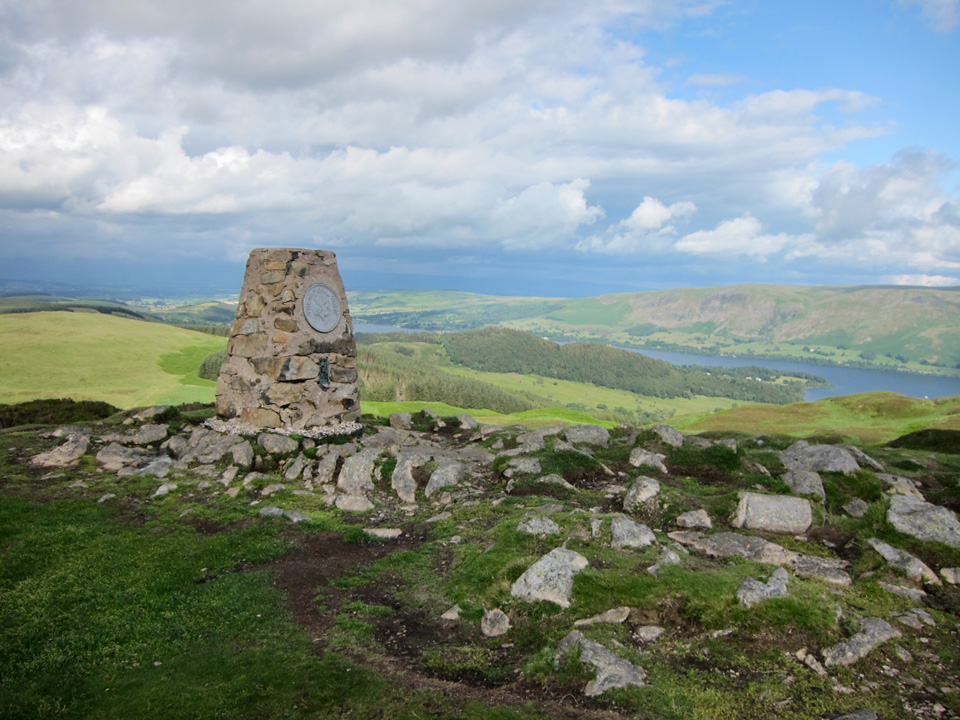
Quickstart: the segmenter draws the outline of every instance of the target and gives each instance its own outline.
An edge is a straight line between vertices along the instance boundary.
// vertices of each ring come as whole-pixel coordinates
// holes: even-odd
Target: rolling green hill
[[[717,355],[776,357],[819,363],[842,364],[956,374],[960,364],[960,292],[954,289],[891,287],[801,287],[766,285],[746,285],[717,288],[695,288],[611,295],[580,299],[499,297],[450,292],[352,292],[351,307],[355,320],[434,330],[458,330],[498,324],[561,340],[597,340],[617,345]]]
[[[225,347],[226,339],[156,323],[97,313],[62,312],[0,314],[0,403],[15,403],[33,399],[67,397],[77,400],[102,400],[122,408],[153,404],[172,404],[213,401],[215,382],[198,378],[196,373],[205,355]]]

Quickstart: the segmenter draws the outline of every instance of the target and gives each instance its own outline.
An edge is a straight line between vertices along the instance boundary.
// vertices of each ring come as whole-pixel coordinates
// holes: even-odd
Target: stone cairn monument
[[[283,248],[253,249],[247,263],[240,299],[229,339],[227,361],[223,364],[216,388],[217,413],[244,425],[310,434],[312,428],[324,435],[340,426],[353,426],[360,416],[356,347],[345,291],[337,267],[335,254],[329,251]]]

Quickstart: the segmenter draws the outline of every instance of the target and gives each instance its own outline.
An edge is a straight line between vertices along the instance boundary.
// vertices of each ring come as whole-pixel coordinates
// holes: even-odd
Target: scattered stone
[[[402,453],[397,455],[397,463],[391,477],[391,486],[402,502],[412,504],[416,502],[416,480],[413,474],[414,469],[429,461],[430,456],[422,454],[408,454]]]
[[[558,647],[558,656],[580,647],[580,661],[593,666],[596,671],[595,679],[588,683],[584,690],[587,697],[595,697],[610,689],[626,687],[630,685],[641,687],[645,685],[646,674],[643,669],[628,662],[595,641],[587,640],[580,631],[574,630],[561,641]]]
[[[575,627],[587,626],[599,623],[620,624],[626,621],[630,614],[630,607],[619,607],[607,611],[589,618],[577,620],[573,623]]]
[[[688,528],[702,528],[711,529],[713,526],[712,521],[708,513],[703,509],[686,512],[677,517],[676,523],[679,527]]]
[[[309,521],[310,517],[302,512],[294,510],[284,510],[283,515],[290,521],[295,524],[300,522]]]
[[[887,561],[888,565],[906,574],[908,578],[920,582],[940,585],[941,583],[934,571],[916,557],[902,550],[895,548],[877,538],[871,538],[866,542]]]
[[[655,576],[656,576],[661,568],[667,565],[679,565],[681,562],[680,556],[675,552],[668,548],[664,548],[657,563],[646,570]]]
[[[884,466],[857,447],[848,445],[846,449],[855,459],[861,467],[865,466],[879,473],[885,472]]]
[[[804,664],[819,676],[824,677],[828,674],[827,671],[817,658],[810,652],[803,660]]]
[[[87,451],[90,445],[90,439],[84,434],[79,434],[68,435],[66,441],[57,447],[37,455],[31,459],[30,464],[35,467],[46,468],[57,468],[75,465],[79,463],[80,459]]]
[[[217,463],[234,446],[243,442],[243,438],[233,435],[221,433],[206,427],[198,427],[193,430],[189,438],[184,442],[180,436],[175,436],[165,443],[170,451],[180,460],[184,462],[209,463]]]
[[[87,483],[81,480],[76,480],[68,485],[67,487],[76,489],[81,488],[87,488],[89,487]]]
[[[890,507],[887,513],[887,519],[897,531],[923,540],[941,542],[960,550],[960,524],[954,512],[947,509],[910,496],[895,495],[891,498]]]
[[[923,603],[928,594],[922,590],[880,582],[879,587],[892,594],[909,599],[918,603]]]
[[[300,478],[309,461],[307,459],[302,453],[298,453],[298,454],[294,461],[288,464],[283,474],[284,479],[292,481]]]
[[[270,485],[266,487],[261,490],[261,495],[265,497],[269,496],[277,492],[281,491],[286,490],[286,486],[284,484],[276,483]]]
[[[168,457],[164,456],[152,461],[144,467],[137,470],[135,474],[139,476],[153,476],[160,479],[165,478],[169,473],[173,466],[173,462]]]
[[[668,475],[668,470],[664,463],[666,456],[662,454],[650,452],[641,447],[636,447],[631,452],[629,458],[630,465],[637,468],[644,466],[652,467]]]
[[[133,415],[133,419],[143,422],[162,414],[169,409],[169,406],[151,406],[143,409]]]
[[[843,510],[848,513],[851,517],[858,518],[862,518],[865,514],[869,506],[864,500],[857,498],[843,505]]]
[[[488,637],[499,637],[507,633],[511,626],[508,616],[499,609],[486,611],[481,621],[481,632]]]
[[[835,718],[835,720],[877,720],[878,716],[876,712],[870,709],[861,709]]]
[[[277,507],[273,506],[264,506],[259,509],[258,512],[259,515],[267,517],[281,517],[283,514],[283,510]]]
[[[520,523],[517,527],[518,531],[533,535],[556,535],[560,534],[560,529],[558,524],[550,518],[543,516],[536,516]]]
[[[684,435],[672,427],[665,425],[657,425],[650,429],[658,435],[663,442],[674,447],[679,448],[684,443]]]
[[[440,617],[440,619],[448,621],[455,621],[459,620],[460,616],[462,610],[459,604],[456,604],[443,613]]]
[[[231,447],[230,451],[232,455],[233,459],[236,464],[244,469],[248,470],[253,466],[255,455],[252,446],[248,440],[243,441]]]
[[[800,534],[805,533],[812,523],[812,510],[808,499],[788,496],[766,495],[749,492],[739,492],[740,503],[735,515],[731,522],[731,526],[777,533]]]
[[[536,483],[556,485],[568,490],[576,490],[575,486],[566,481],[563,477],[557,474],[547,474],[531,480]],[[507,492],[511,492],[516,485],[516,481],[511,480],[506,487]]]
[[[116,497],[116,495],[112,493],[107,493],[105,494],[99,498],[97,502],[102,504],[108,500],[112,499]]]
[[[174,483],[163,483],[155,492],[153,497],[161,497],[166,495],[172,491],[177,489],[178,485]]]
[[[405,430],[411,430],[412,426],[412,413],[406,412],[398,412],[390,415],[389,418],[389,424],[391,428]]]
[[[812,471],[798,470],[788,470],[782,478],[794,494],[799,495],[806,495],[810,494],[818,496],[822,502],[825,501],[825,493],[820,475],[816,472]]]
[[[355,495],[345,494],[336,496],[335,506],[341,510],[353,512],[365,512],[374,508],[373,504],[369,499],[362,495]]]
[[[141,464],[144,459],[143,451],[136,449],[125,447],[116,442],[111,442],[97,453],[96,458],[104,470],[115,472],[127,466],[135,466]]]
[[[452,513],[448,511],[444,511],[427,519],[426,522],[429,523],[433,523],[442,521],[448,519],[452,518]]]
[[[653,625],[649,626],[642,626],[636,629],[635,635],[640,642],[645,643],[649,643],[654,642],[660,638],[666,631],[664,627]]]
[[[337,481],[337,486],[339,490],[348,495],[362,496],[374,489],[372,477],[376,460],[380,453],[378,448],[367,448],[345,459]]]
[[[847,474],[853,473],[860,469],[859,465],[853,455],[845,449],[829,445],[817,445],[811,446],[807,441],[801,440],[779,453],[779,457],[788,470],[799,470],[819,472],[839,472]]]
[[[618,514],[613,517],[611,525],[612,539],[612,545],[613,549],[634,548],[642,548],[656,543],[656,537],[649,527],[635,522],[623,514]]]
[[[655,479],[643,476],[640,476],[634,483],[626,494],[623,501],[623,509],[629,512],[655,498],[659,493],[661,488],[659,482]]]
[[[466,430],[471,430],[476,429],[480,426],[476,421],[471,415],[467,414],[462,414],[456,417],[459,422],[461,429]]]
[[[528,601],[552,601],[564,608],[569,607],[569,596],[572,590],[574,576],[589,565],[587,559],[581,555],[565,548],[556,548],[536,562],[522,574],[513,585],[511,591],[511,596]]]
[[[841,665],[845,666],[850,665],[861,659],[883,642],[896,638],[901,637],[901,633],[884,620],[877,618],[864,618],[861,622],[861,631],[844,642],[824,650],[824,662],[825,666]]]
[[[364,531],[367,534],[380,539],[387,540],[394,540],[400,538],[403,534],[402,529],[396,528],[365,528]]]
[[[737,591],[737,596],[740,604],[746,607],[750,607],[766,599],[787,597],[787,584],[790,578],[784,568],[777,568],[767,583],[763,583],[752,577],[746,578]]]
[[[219,481],[222,485],[227,486],[235,480],[239,472],[239,467],[232,465],[222,473]]]
[[[883,482],[889,494],[897,495],[912,496],[922,501],[925,499],[912,480],[904,477],[883,473],[878,473],[877,478]]]
[[[695,531],[668,533],[668,537],[682,544],[689,545],[695,549],[714,557],[741,557],[766,564],[785,565],[795,560],[799,554],[758,537],[723,532],[706,537]]]
[[[427,498],[432,497],[439,489],[457,486],[467,474],[467,469],[465,465],[459,462],[445,458],[430,476],[424,493]]]
[[[569,443],[576,444],[584,444],[603,447],[606,447],[609,442],[610,436],[609,431],[602,427],[595,425],[577,425],[566,428],[564,432],[564,436]]]
[[[910,613],[893,613],[892,617],[905,626],[916,631],[922,630],[924,626],[921,620],[916,616]]]
[[[539,458],[514,458],[507,463],[507,470],[503,473],[506,477],[511,478],[518,474],[540,474],[542,470]]]
[[[144,424],[136,434],[129,438],[129,442],[136,445],[147,445],[159,443],[166,439],[169,429],[168,425],[164,424]]]
[[[960,581],[960,568],[941,568],[940,574],[944,581],[945,582],[951,585],[957,585]]]
[[[258,444],[262,446],[266,452],[272,455],[279,455],[284,456],[289,455],[297,451],[299,445],[297,441],[285,435],[273,433],[262,433],[257,438]]]
[[[852,586],[852,578],[843,568],[846,564],[843,560],[836,558],[830,558],[817,556],[797,554],[789,563],[796,574],[802,577],[813,577],[838,586]]]

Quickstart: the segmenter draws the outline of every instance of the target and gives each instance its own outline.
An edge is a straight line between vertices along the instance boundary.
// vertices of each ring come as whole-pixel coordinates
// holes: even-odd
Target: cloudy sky
[[[0,277],[150,287],[170,285],[238,289],[249,249],[263,245],[335,249],[347,287],[353,289],[424,288],[562,296],[733,283],[960,285],[960,0],[379,0],[0,0]]]

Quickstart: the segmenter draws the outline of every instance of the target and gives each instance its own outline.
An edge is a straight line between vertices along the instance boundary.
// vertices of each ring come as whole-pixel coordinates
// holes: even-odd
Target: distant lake
[[[758,358],[735,358],[629,348],[621,348],[678,365],[690,365],[726,367],[758,366],[775,370],[801,372],[825,378],[832,383],[831,387],[806,390],[805,400],[812,401],[828,397],[880,391],[890,391],[911,397],[936,399],[960,394],[960,378],[917,374],[891,371],[821,365],[790,361],[771,360]],[[355,324],[355,332],[420,332],[414,329],[372,324]]]

